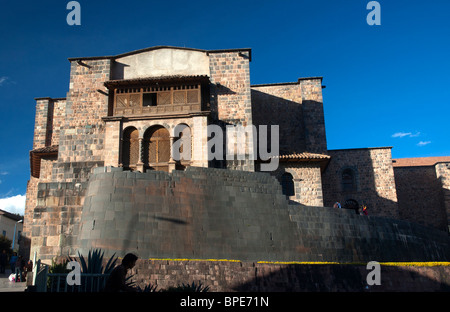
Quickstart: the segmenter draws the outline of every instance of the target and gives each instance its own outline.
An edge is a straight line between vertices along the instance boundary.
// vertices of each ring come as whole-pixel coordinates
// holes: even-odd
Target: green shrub
[[[12,254],[12,250],[11,247],[12,241],[7,238],[3,235],[0,235],[0,253],[4,251],[2,250],[6,250],[7,255],[9,256]]]

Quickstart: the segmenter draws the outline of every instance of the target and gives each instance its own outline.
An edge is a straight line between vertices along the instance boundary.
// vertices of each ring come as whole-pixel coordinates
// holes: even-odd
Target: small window
[[[345,169],[342,173],[342,187],[344,192],[351,192],[355,190],[355,179],[353,171],[350,169]]]
[[[143,96],[143,106],[156,106],[157,104],[157,93],[144,93]]]
[[[290,173],[285,172],[281,177],[282,193],[287,196],[293,196],[295,195],[295,191],[293,177]]]

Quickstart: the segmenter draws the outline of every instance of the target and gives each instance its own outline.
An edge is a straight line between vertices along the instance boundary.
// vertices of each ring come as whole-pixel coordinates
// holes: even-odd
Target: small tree
[[[3,235],[0,235],[0,252],[3,252],[3,250],[6,250],[6,252],[9,256],[10,255],[12,254],[12,250],[11,247],[12,241],[7,238]]]

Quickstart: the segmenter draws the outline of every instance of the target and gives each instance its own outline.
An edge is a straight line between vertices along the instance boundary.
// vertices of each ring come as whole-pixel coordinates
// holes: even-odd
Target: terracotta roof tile
[[[277,157],[281,160],[299,160],[308,161],[316,160],[314,161],[326,160],[330,159],[330,155],[311,153],[307,152],[295,153],[297,152],[291,153],[283,153],[283,152]]]
[[[440,157],[429,157],[407,158],[403,158],[393,159],[393,167],[405,167],[424,166],[433,166],[437,163],[442,162],[450,162],[450,156],[442,156]]]
[[[52,146],[48,146],[31,150],[31,153],[53,153],[58,152],[58,145],[54,145]]]
[[[39,178],[40,174],[40,169],[41,157],[50,155],[54,155],[57,156],[58,150],[58,145],[52,145],[54,146],[50,146],[34,149],[30,151],[30,167],[31,175],[34,177]]]

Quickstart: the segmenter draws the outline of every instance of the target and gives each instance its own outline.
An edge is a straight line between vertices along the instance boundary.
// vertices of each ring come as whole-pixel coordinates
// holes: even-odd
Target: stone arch
[[[343,208],[354,210],[355,210],[356,214],[359,214],[359,202],[352,198],[347,198],[344,203]]]
[[[139,161],[140,148],[139,139],[139,132],[137,128],[133,126],[129,126],[123,130],[123,134],[122,157],[122,165],[124,169],[136,170],[136,166]]]
[[[166,127],[159,125],[155,125],[147,128],[144,133],[143,140],[143,160],[145,169],[154,170],[168,171],[168,167],[171,156],[170,135],[169,131]]]
[[[180,169],[184,169],[189,164],[192,159],[192,132],[191,128],[188,124],[184,123],[180,123],[175,126],[173,130],[173,149],[172,151],[174,160],[178,162],[177,165],[179,165]]]
[[[295,196],[295,188],[294,179],[293,175],[289,172],[286,171],[281,175],[280,180],[282,188],[282,193],[288,197]]]
[[[350,167],[345,167],[340,170],[339,178],[340,180],[341,188],[342,192],[347,193],[349,193],[356,192],[358,188],[357,177],[357,172],[356,168]]]

